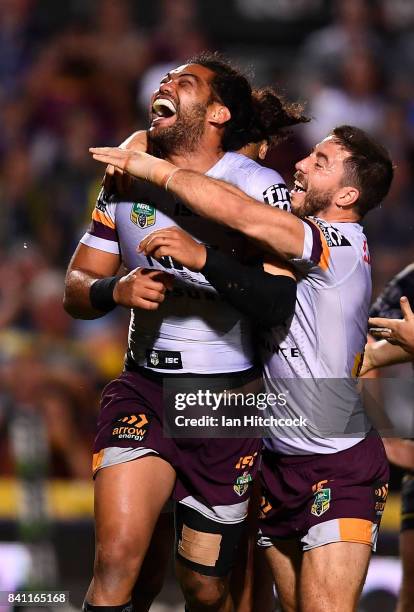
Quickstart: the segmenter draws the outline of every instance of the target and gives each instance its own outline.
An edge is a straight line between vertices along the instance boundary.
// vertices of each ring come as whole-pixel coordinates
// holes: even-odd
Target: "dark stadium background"
[[[256,85],[271,83],[291,97],[307,101],[307,112],[315,121],[295,131],[292,140],[267,158],[289,181],[295,161],[334,125],[349,122],[367,129],[390,149],[397,168],[394,186],[385,204],[365,221],[373,260],[374,296],[394,273],[414,259],[413,242],[414,78],[414,3],[410,0],[198,0],[0,0],[0,203],[0,590],[32,585],[70,590],[72,606],[79,607],[91,573],[93,554],[92,487],[88,470],[100,389],[122,367],[128,316],[121,308],[98,321],[72,321],[61,308],[64,271],[78,240],[86,228],[103,171],[87,154],[90,145],[116,145],[137,128],[146,127],[147,101],[161,74],[202,49],[219,49],[255,75]],[[400,579],[397,546],[400,471],[393,469],[391,496],[379,544],[379,554],[372,566],[361,610],[391,611]],[[161,612],[183,608],[172,577],[154,610]],[[387,376],[411,377],[410,368],[388,370]]]

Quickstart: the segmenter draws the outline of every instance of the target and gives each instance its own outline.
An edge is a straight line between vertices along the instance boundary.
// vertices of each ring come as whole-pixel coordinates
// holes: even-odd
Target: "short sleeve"
[[[250,177],[248,187],[248,195],[273,207],[277,207],[286,211],[290,211],[290,196],[289,191],[283,179],[279,173],[274,170],[258,165],[256,170]]]
[[[322,287],[330,287],[342,283],[354,270],[362,258],[362,247],[358,250],[359,241],[355,236],[351,244],[351,238],[336,227],[325,221],[315,217],[309,217],[301,220],[304,228],[304,245],[301,257],[291,259],[291,263],[302,275],[306,275],[305,282]]]
[[[91,223],[89,228],[80,241],[81,243],[96,249],[119,255],[120,251],[115,219],[116,203],[112,201],[112,196],[108,194],[102,189],[98,196],[95,206],[93,210]]]

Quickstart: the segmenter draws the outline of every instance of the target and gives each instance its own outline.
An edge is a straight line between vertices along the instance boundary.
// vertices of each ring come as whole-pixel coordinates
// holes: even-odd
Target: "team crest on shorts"
[[[328,510],[330,506],[331,496],[331,488],[323,488],[316,492],[313,503],[311,509],[311,513],[315,516],[319,517],[323,514]]]
[[[244,495],[247,492],[249,485],[252,481],[252,476],[248,472],[244,472],[241,476],[237,477],[236,482],[233,488],[236,494],[240,496]]]
[[[133,440],[139,442],[143,441],[148,432],[149,420],[146,414],[133,414],[122,416],[116,419],[113,424],[112,437],[122,441],[122,439]]]
[[[146,228],[154,225],[156,218],[156,212],[155,207],[149,204],[143,203],[133,203],[131,210],[130,217],[131,221],[135,224],[142,228]]]

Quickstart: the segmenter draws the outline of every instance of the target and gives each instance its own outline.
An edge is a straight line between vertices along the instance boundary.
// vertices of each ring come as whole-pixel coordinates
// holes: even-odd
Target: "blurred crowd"
[[[6,442],[11,405],[42,413],[50,442],[51,476],[89,478],[89,459],[100,390],[107,380],[121,370],[129,314],[119,309],[97,321],[73,321],[61,308],[65,267],[88,223],[101,178],[101,168],[90,159],[87,147],[98,144],[117,145],[135,129],[146,128],[149,96],[162,74],[203,49],[219,49],[238,63],[237,44],[223,45],[203,25],[197,0],[160,0],[151,26],[143,17],[148,3],[141,0],[67,0],[60,22],[48,18],[46,0],[1,0],[0,23],[0,189],[2,220],[0,227],[0,438],[3,451],[0,461],[0,475],[13,473],[14,458]],[[394,272],[413,260],[414,202],[412,198],[414,175],[414,8],[411,0],[337,0],[330,3],[323,28],[305,31],[300,46],[280,48],[276,35],[260,73],[261,82],[281,86],[289,97],[307,102],[307,113],[314,120],[294,132],[291,141],[268,155],[267,163],[276,167],[289,182],[295,160],[337,124],[352,123],[369,131],[390,149],[396,166],[395,184],[385,204],[365,222],[373,257],[374,293],[378,292]],[[248,53],[251,66],[255,67],[255,47]],[[292,58],[283,68],[277,57]]]

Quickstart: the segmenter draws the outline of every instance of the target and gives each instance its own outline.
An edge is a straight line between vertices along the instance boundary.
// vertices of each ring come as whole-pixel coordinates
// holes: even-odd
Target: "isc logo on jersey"
[[[275,184],[266,189],[263,193],[263,198],[264,202],[274,207],[280,208],[284,210],[290,211],[290,197],[289,192],[285,184]]]
[[[133,203],[131,210],[130,217],[131,221],[135,224],[142,228],[153,226],[155,224],[156,216],[156,212],[155,207],[149,204],[143,203]]]
[[[182,362],[181,353],[177,351],[164,351],[153,349],[146,351],[147,367],[152,368],[169,369],[173,370],[178,369],[182,369]]]

